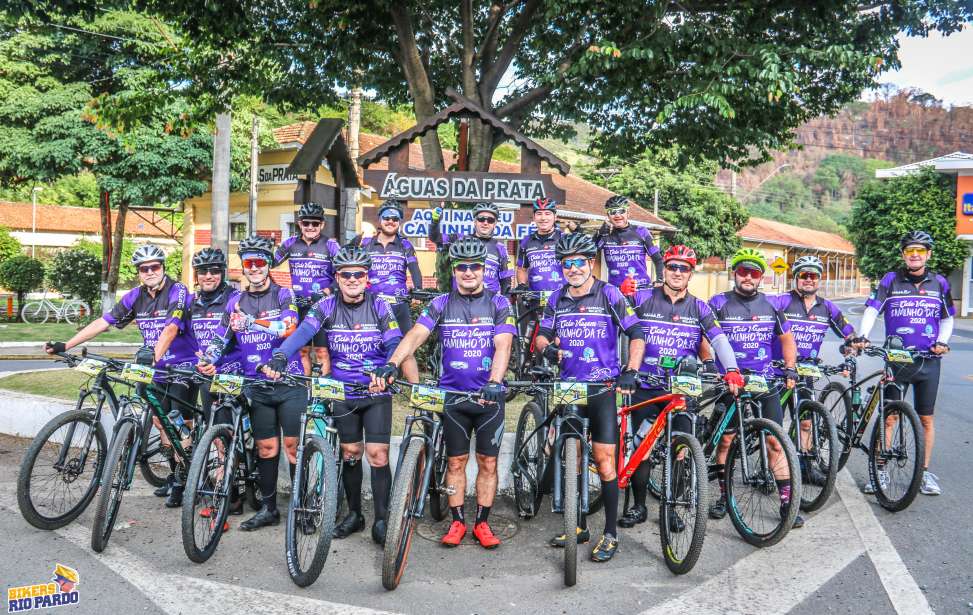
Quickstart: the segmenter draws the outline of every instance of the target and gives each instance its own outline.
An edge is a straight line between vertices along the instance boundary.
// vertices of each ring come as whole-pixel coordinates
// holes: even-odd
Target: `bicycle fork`
[[[563,468],[564,458],[563,452],[566,445],[575,446],[580,445],[581,449],[579,457],[580,493],[580,514],[587,514],[589,505],[588,499],[589,489],[589,481],[588,462],[590,454],[590,446],[587,441],[588,429],[588,419],[569,412],[568,416],[559,416],[555,421],[556,434],[555,443],[556,461],[553,465],[554,478],[554,487],[552,495],[552,512],[559,513],[564,513],[563,489],[564,472]],[[568,433],[564,433],[564,428],[569,422],[580,423],[581,427],[580,432],[570,426]]]

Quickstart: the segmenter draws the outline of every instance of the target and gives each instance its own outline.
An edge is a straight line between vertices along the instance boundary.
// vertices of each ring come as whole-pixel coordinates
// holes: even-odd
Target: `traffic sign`
[[[788,270],[788,266],[785,260],[779,256],[771,262],[770,267],[778,274],[783,274]]]

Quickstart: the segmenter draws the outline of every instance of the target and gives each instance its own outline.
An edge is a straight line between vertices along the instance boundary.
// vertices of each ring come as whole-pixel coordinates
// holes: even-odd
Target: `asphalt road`
[[[833,500],[775,548],[755,550],[740,539],[728,519],[709,524],[702,558],[694,570],[681,578],[671,575],[661,559],[656,508],[650,505],[650,520],[634,530],[622,530],[619,554],[608,564],[581,563],[579,585],[567,590],[561,584],[560,552],[544,545],[559,527],[560,517],[547,513],[527,522],[517,519],[508,500],[499,501],[491,518],[505,543],[491,553],[471,544],[447,551],[435,543],[442,524],[424,524],[419,530],[401,586],[393,593],[381,588],[381,553],[365,533],[334,543],[322,577],[310,588],[300,589],[290,581],[284,560],[283,526],[245,535],[236,529],[241,517],[231,517],[232,528],[211,560],[201,566],[187,561],[179,537],[179,512],[165,509],[140,479],[123,501],[119,524],[106,551],[98,556],[88,548],[93,510],[86,511],[75,523],[54,533],[33,529],[17,513],[14,481],[24,442],[0,438],[0,527],[6,557],[0,559],[0,577],[5,587],[48,581],[56,561],[78,569],[80,604],[60,609],[72,613],[194,613],[208,610],[283,613],[395,611],[413,613],[635,612],[658,613],[918,613],[927,612],[972,614],[973,604],[973,540],[969,531],[973,498],[969,483],[973,423],[968,408],[973,389],[973,332],[958,337],[945,363],[937,417],[938,439],[933,465],[945,493],[938,497],[920,496],[908,510],[891,515],[857,491],[867,476],[864,454],[854,453]],[[597,531],[604,521],[599,513],[590,524]],[[863,370],[875,362],[863,359]]]
[[[50,360],[42,359],[36,360],[0,360],[0,373],[18,371],[31,370],[52,369],[63,368],[64,364]]]

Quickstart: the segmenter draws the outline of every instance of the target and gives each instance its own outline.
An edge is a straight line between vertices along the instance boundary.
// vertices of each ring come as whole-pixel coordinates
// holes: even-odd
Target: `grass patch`
[[[45,342],[49,340],[58,341],[68,341],[80,328],[69,323],[47,323],[39,325],[24,323],[6,323],[0,325],[0,342],[27,341]],[[103,342],[120,342],[141,343],[142,339],[137,327],[133,323],[124,329],[120,330],[113,327],[93,340],[92,343]]]

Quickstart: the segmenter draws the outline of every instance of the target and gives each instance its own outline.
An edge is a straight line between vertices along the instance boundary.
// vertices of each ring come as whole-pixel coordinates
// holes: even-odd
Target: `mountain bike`
[[[898,512],[908,507],[917,495],[921,482],[925,451],[924,434],[919,417],[910,404],[904,400],[909,386],[895,380],[895,369],[929,359],[935,355],[901,348],[901,340],[892,336],[888,348],[869,346],[863,350],[864,354],[883,359],[883,367],[859,380],[857,359],[849,356],[841,365],[824,367],[823,371],[830,375],[848,372],[849,385],[846,387],[837,382],[830,382],[820,394],[819,400],[835,420],[840,448],[838,468],[844,467],[852,449],[862,450],[868,457],[869,477],[876,489],[875,496],[881,506],[892,512]],[[892,385],[899,389],[902,400],[885,402],[885,385]],[[878,407],[879,412],[867,445],[863,444],[865,431]],[[863,405],[862,388],[870,396]],[[874,384],[864,387],[868,382],[875,380]]]
[[[509,360],[507,379],[524,381],[533,379],[531,369],[540,365],[539,360],[535,356],[535,342],[544,308],[552,291],[534,291],[520,288],[516,288],[509,291],[512,309],[518,334],[514,339]],[[518,389],[510,387],[507,392],[507,401],[512,400],[518,393]]]

